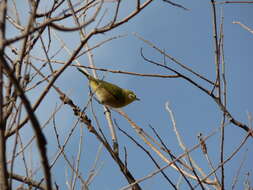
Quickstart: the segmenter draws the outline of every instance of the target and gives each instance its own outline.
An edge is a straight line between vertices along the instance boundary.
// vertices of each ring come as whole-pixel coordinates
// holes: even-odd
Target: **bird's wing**
[[[98,80],[100,87],[103,88],[111,95],[116,99],[114,100],[122,101],[124,98],[123,89],[122,89],[116,85],[109,83],[105,81],[102,81],[102,84],[100,81],[102,80]]]

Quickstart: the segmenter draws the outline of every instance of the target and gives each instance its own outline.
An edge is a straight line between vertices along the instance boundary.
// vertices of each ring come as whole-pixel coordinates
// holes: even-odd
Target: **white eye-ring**
[[[131,99],[135,99],[135,95],[134,94],[130,94],[127,96]]]

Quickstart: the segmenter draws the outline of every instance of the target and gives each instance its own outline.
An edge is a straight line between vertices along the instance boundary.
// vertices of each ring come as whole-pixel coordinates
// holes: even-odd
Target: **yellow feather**
[[[136,100],[140,100],[136,97],[135,93],[130,90],[126,89],[124,89],[116,85],[102,80],[96,79],[87,73],[82,70],[78,68],[78,70],[88,78],[90,87],[91,87],[93,91],[96,95],[101,103],[115,108],[120,108],[125,106],[131,103]]]

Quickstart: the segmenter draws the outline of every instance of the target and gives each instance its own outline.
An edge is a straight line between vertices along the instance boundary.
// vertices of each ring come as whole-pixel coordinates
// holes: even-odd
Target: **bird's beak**
[[[134,100],[140,101],[140,99],[136,97],[136,99]]]

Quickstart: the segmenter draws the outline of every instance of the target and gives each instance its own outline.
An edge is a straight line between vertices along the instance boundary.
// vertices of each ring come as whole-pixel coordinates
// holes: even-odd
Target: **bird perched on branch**
[[[78,70],[88,78],[90,87],[91,87],[93,91],[96,95],[101,103],[108,106],[115,108],[120,108],[125,106],[131,103],[136,100],[140,100],[135,94],[133,91],[126,89],[121,88],[118,86],[114,84],[101,80],[95,78],[83,70],[79,68],[77,68]]]

